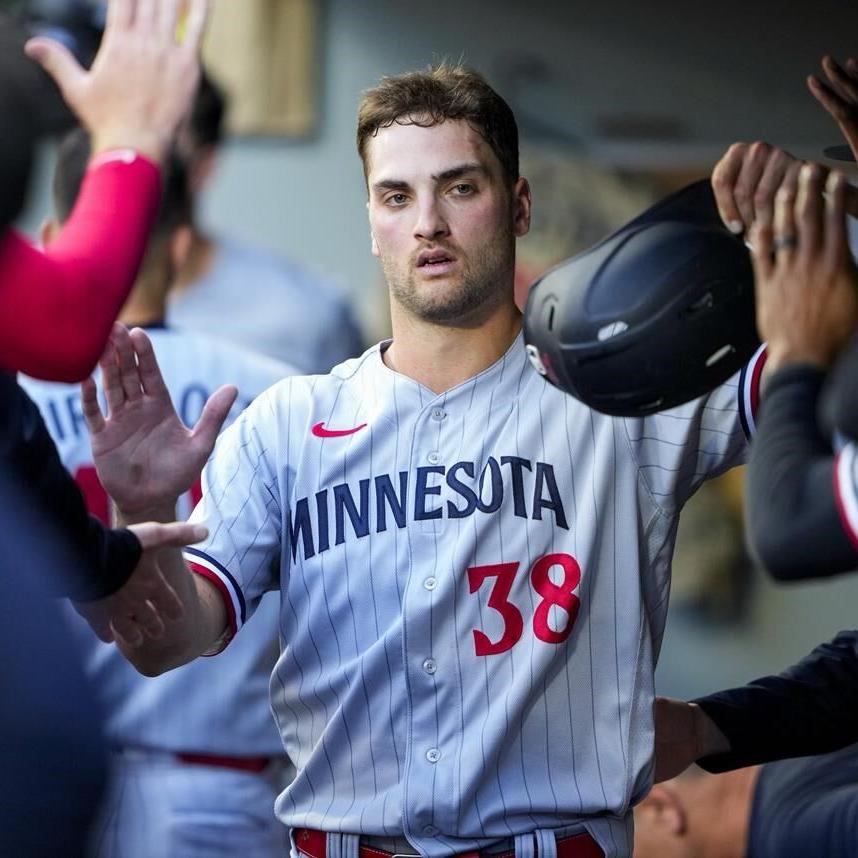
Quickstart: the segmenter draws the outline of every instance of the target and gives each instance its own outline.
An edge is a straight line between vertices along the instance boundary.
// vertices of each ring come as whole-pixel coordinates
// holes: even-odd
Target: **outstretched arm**
[[[50,380],[79,381],[92,370],[112,324],[136,276],[160,194],[158,163],[162,162],[170,142],[195,93],[199,76],[199,45],[207,13],[207,0],[111,0],[102,44],[90,71],[83,70],[64,46],[43,37],[29,41],[26,51],[48,71],[93,141],[93,159],[74,212],[52,248],[44,254],[10,231],[0,235],[0,367]],[[182,42],[176,39],[179,16],[184,8],[188,9]]]
[[[835,461],[830,445],[817,428],[817,400],[826,372],[858,328],[858,272],[848,250],[844,212],[846,183],[844,176],[833,172],[826,180],[824,168],[808,164],[802,168],[797,195],[790,186],[778,192],[774,225],[756,228],[753,235],[758,328],[768,343],[772,373],[758,419],[758,436],[749,461],[747,514],[749,539],[761,561],[777,578],[794,580],[834,574],[858,567],[858,553],[836,492]]]
[[[102,414],[91,379],[83,385],[83,410],[91,436],[94,462],[103,485],[115,503],[120,524],[135,526],[147,520],[165,521],[173,518],[176,499],[193,485],[210,454],[218,432],[238,393],[232,385],[220,388],[209,400],[198,423],[192,430],[184,426],[174,410],[148,337],[142,330],[127,331],[122,325],[115,325],[101,365],[109,414]],[[213,584],[189,571],[177,547],[171,545],[146,555],[134,575],[161,577],[175,593],[183,613],[164,617],[160,635],[126,638],[109,616],[108,621],[122,651],[140,671],[150,676],[184,663],[213,648],[222,637],[228,624],[222,599]]]

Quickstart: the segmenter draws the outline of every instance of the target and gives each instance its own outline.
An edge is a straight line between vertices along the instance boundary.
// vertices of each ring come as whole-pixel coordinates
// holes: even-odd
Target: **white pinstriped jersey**
[[[222,437],[204,474],[205,496],[193,516],[210,527],[209,540],[185,554],[193,569],[218,585],[237,629],[266,590],[280,589],[283,651],[271,681],[273,709],[298,776],[278,800],[277,813],[286,825],[338,832],[406,836],[424,855],[442,856],[517,835],[518,855],[533,855],[533,831],[542,854],[553,855],[553,839],[540,832],[582,821],[610,856],[629,853],[629,810],[651,781],[653,669],[665,622],[670,561],[680,507],[702,480],[740,461],[744,452],[743,404],[759,372],[744,373],[700,401],[647,419],[621,420],[599,415],[547,384],[530,366],[520,335],[501,361],[440,396],[384,366],[378,346],[324,376],[289,378],[259,398]],[[355,837],[328,837],[337,855],[356,856]]]
[[[85,666],[105,713],[107,738],[113,745],[230,756],[271,756],[282,753],[282,744],[270,712],[268,681],[279,650],[277,635],[277,598],[266,598],[246,637],[224,659],[203,659],[156,678],[142,677],[112,644],[101,643],[82,619],[69,608],[69,622],[82,649]],[[253,398],[294,370],[289,366],[201,334],[151,327],[148,332],[169,390],[182,419],[189,425],[194,425],[208,396],[224,383],[235,383],[240,397],[227,421],[232,421]],[[63,464],[79,478],[91,508],[98,504],[91,449],[81,409],[78,386],[44,382],[21,377],[21,384],[39,407],[58,448]]]

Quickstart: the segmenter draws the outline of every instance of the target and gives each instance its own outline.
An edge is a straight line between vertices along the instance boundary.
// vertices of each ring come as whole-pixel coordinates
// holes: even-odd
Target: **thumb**
[[[199,542],[208,536],[208,530],[205,526],[183,522],[177,522],[166,524],[150,522],[142,524],[133,525],[128,528],[135,533],[144,551],[173,547],[179,548]]]
[[[69,50],[59,42],[43,37],[29,39],[25,46],[26,55],[40,64],[45,71],[51,76],[59,88],[64,98],[73,109],[74,90],[78,89],[86,76],[85,72]]]
[[[233,385],[224,385],[213,393],[206,403],[201,416],[192,433],[195,440],[205,455],[206,460],[213,449],[217,435],[236,399],[239,390]]]

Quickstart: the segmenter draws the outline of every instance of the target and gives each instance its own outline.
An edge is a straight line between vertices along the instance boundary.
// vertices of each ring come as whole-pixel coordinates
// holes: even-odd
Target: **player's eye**
[[[400,192],[395,192],[386,197],[384,201],[386,205],[396,207],[404,205],[407,201],[407,195]]]
[[[469,183],[457,183],[452,188],[453,193],[458,196],[466,196],[475,192],[475,189],[473,185]]]

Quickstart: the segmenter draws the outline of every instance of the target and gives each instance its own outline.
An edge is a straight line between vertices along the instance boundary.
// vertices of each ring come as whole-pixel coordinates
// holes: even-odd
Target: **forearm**
[[[84,180],[79,201],[57,241],[44,254],[9,230],[0,240],[0,366],[35,377],[68,382],[80,381],[92,371],[102,351],[112,325],[132,285],[143,254],[160,195],[160,175],[156,165],[139,157],[129,163],[119,158],[90,168]]]
[[[768,382],[758,422],[758,434],[752,447],[748,471],[748,531],[751,544],[764,566],[779,580],[796,580],[824,576],[858,567],[858,554],[841,521],[834,491],[833,477],[834,459],[830,446],[820,433],[816,421],[816,406],[825,371],[805,365],[793,365],[774,374]]]
[[[164,634],[157,638],[145,637],[139,646],[131,646],[117,638],[117,644],[127,659],[144,675],[155,676],[186,663],[216,648],[227,627],[227,615],[221,596],[212,584],[190,570],[184,560],[180,549],[170,547],[143,555],[138,573],[152,572],[153,565],[174,590],[183,607],[182,615],[175,619],[164,618]],[[117,511],[117,524],[131,528],[145,521],[170,521],[174,519],[175,505],[164,504],[161,508],[142,511],[136,515],[126,516]],[[147,564],[151,565],[149,569],[140,568]]]
[[[790,757],[826,753],[858,741],[858,720],[854,717],[858,707],[858,632],[842,632],[832,642],[821,645],[799,663],[778,675],[761,678],[743,687],[723,691],[693,701],[723,734],[729,744],[729,752],[709,745],[705,750],[707,755],[699,763],[709,771],[717,772]]]

